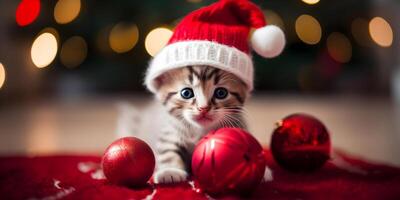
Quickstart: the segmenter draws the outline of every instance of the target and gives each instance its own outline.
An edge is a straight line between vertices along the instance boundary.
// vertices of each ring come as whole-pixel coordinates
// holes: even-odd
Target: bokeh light
[[[60,53],[60,59],[62,64],[69,68],[73,68],[79,66],[85,59],[87,55],[87,45],[85,41],[82,37],[78,36],[74,36],[65,41],[62,46]]]
[[[5,82],[6,78],[6,74],[5,69],[2,63],[0,63],[0,89],[2,88]]]
[[[319,22],[313,17],[309,15],[300,15],[296,20],[295,25],[295,29],[298,36],[300,40],[307,44],[313,45],[316,44],[320,41],[322,34],[322,30]]]
[[[264,15],[266,19],[267,24],[270,24],[275,25],[279,27],[283,30],[285,29],[285,27],[283,19],[275,12],[271,10],[264,10]]]
[[[60,36],[58,32],[55,28],[49,27],[47,27],[43,29],[36,35],[39,35],[43,33],[47,33],[46,32],[51,34],[56,38],[57,42],[57,44],[60,43]]]
[[[380,17],[375,17],[370,21],[369,26],[369,32],[372,39],[372,40],[380,46],[385,47],[389,47],[392,45],[393,39],[393,32],[391,27],[389,23],[384,19]]]
[[[31,48],[31,57],[34,64],[36,66],[39,68],[42,68],[47,66],[53,61],[56,56],[58,48],[57,44],[57,40],[55,36],[52,34],[48,32],[43,32],[45,33],[40,34],[34,41]]]
[[[362,46],[367,46],[369,45],[371,40],[368,31],[368,21],[364,19],[360,18],[357,18],[352,22],[351,27],[351,31],[354,38],[357,43]]]
[[[350,41],[344,34],[336,32],[333,32],[328,36],[327,41],[327,47],[329,55],[336,61],[342,63],[344,63],[349,62],[352,56],[352,46]]]
[[[19,4],[16,10],[16,21],[19,26],[25,26],[30,24],[39,16],[40,10],[40,0],[22,0]]]
[[[57,23],[61,24],[65,24],[69,23],[75,19],[78,16],[81,9],[81,1],[79,0],[59,0],[56,4],[54,10],[54,17]]]
[[[152,56],[156,55],[168,42],[171,37],[173,33],[172,31],[166,28],[156,28],[149,32],[145,40],[145,47],[148,53]]]
[[[303,2],[310,5],[316,4],[321,0],[302,0]]]
[[[111,30],[109,37],[109,44],[111,48],[111,49],[118,53],[123,53],[128,51],[132,49],[136,44],[138,40],[139,36],[139,32],[138,28],[135,24],[123,23],[117,23]]]

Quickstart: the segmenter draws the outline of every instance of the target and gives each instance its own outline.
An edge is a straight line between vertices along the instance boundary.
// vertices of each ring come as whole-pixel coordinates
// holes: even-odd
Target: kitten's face
[[[157,79],[158,91],[157,96],[167,108],[168,112],[172,115],[186,123],[195,127],[206,129],[211,129],[217,126],[241,126],[240,121],[237,117],[241,113],[243,104],[247,97],[247,90],[246,86],[242,81],[232,74],[209,66],[191,66],[168,72]]]

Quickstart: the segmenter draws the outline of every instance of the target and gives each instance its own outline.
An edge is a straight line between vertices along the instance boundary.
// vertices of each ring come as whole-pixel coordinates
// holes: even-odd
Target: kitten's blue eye
[[[190,88],[185,88],[183,89],[182,89],[180,93],[181,97],[185,99],[189,99],[195,96],[194,95],[194,94],[192,89]]]
[[[228,92],[226,88],[220,87],[218,88],[216,88],[214,92],[214,97],[218,99],[223,99],[227,97],[228,96]]]

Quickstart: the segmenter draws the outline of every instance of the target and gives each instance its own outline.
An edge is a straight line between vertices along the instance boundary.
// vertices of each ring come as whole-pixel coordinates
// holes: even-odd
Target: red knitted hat
[[[249,40],[249,35],[252,28],[256,29],[251,36],[251,45],[252,49],[262,56],[269,58],[279,55],[283,50],[285,43],[285,38],[283,32],[276,26],[270,25],[266,26],[265,18],[261,10],[254,4],[247,0],[221,0],[213,4],[195,11],[186,16],[178,25],[168,43],[154,58],[150,64],[146,77],[145,83],[150,91],[155,92],[156,90],[155,79],[162,74],[170,70],[191,65],[206,65],[215,67],[233,73],[244,81],[248,86],[250,92],[253,88],[253,65],[250,54]]]

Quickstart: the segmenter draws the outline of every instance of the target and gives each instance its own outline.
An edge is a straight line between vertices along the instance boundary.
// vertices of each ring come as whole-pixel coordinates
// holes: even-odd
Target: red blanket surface
[[[86,199],[196,199],[210,199],[210,197],[198,191],[191,181],[180,184],[159,186],[150,185],[142,188],[130,188],[109,184],[103,177],[100,167],[100,156],[64,156],[58,155],[56,156],[26,157],[0,157],[0,199]],[[400,168],[370,163],[344,155],[339,153],[321,169],[312,173],[293,173],[283,170],[275,163],[268,150],[266,154],[268,164],[273,172],[273,180],[259,185],[248,199],[358,199],[400,199]],[[228,196],[221,199],[241,199],[237,196]]]

